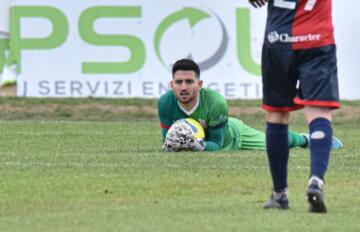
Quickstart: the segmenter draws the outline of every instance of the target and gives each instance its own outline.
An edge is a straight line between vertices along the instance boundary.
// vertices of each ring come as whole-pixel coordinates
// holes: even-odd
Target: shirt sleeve
[[[224,124],[218,127],[214,128],[209,128],[207,138],[205,142],[205,151],[216,151],[221,150],[222,147],[224,143],[224,140],[227,126],[225,122]]]
[[[164,141],[166,136],[166,134],[172,123],[168,113],[167,106],[167,102],[165,96],[164,96],[160,98],[158,102],[158,112],[160,121],[161,133],[162,137],[162,141]]]
[[[227,128],[228,114],[228,106],[226,100],[223,96],[219,95],[213,95],[213,98],[209,100],[212,102],[211,107],[209,111],[209,116],[207,134],[205,142],[205,151],[215,151],[220,150],[223,146],[226,132]]]

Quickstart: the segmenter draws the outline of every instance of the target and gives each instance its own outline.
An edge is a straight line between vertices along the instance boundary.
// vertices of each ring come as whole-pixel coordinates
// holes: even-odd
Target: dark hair
[[[198,65],[192,60],[188,59],[181,59],[177,61],[176,61],[173,66],[172,69],[172,74],[174,78],[175,73],[180,70],[189,71],[194,71],[196,75],[197,78],[200,78],[200,69]]]

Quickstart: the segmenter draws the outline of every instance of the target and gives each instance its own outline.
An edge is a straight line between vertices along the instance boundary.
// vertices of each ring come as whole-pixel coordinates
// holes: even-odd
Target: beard
[[[178,95],[177,100],[182,104],[188,104],[194,101],[195,101],[197,95],[194,93],[192,94],[188,92],[182,92]]]

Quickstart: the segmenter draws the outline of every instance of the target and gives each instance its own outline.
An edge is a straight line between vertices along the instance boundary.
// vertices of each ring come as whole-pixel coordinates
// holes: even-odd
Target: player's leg
[[[228,126],[235,132],[231,134],[235,137],[236,143],[236,150],[266,150],[266,137],[265,133],[256,129],[251,127],[243,122],[235,118],[230,117],[228,121]],[[289,130],[288,133],[289,148],[298,147],[307,147],[308,144],[307,139],[305,136],[299,133]]]
[[[288,123],[289,121],[289,112],[303,107],[296,106],[292,100],[296,95],[297,91],[296,89],[297,77],[296,64],[294,61],[294,52],[290,49],[282,49],[270,48],[264,45],[262,52],[262,67],[263,89],[263,103],[262,107],[267,111],[266,142],[269,165],[273,184],[273,192],[269,201],[264,206],[264,208],[279,208],[284,209],[288,208],[287,186],[287,175],[289,151]]]
[[[296,147],[309,148],[310,146],[310,134],[306,133],[298,133],[294,131],[289,130],[289,147],[292,148]],[[332,136],[332,149],[340,149],[344,146],[343,145],[342,141],[338,138],[334,136]]]
[[[326,208],[324,200],[324,195],[322,190],[325,176],[329,162],[332,145],[332,110],[339,107],[338,85],[337,78],[336,57],[335,53],[336,48],[335,45],[299,51],[300,63],[299,68],[300,90],[299,95],[294,101],[305,106],[305,113],[309,127],[311,164],[309,184],[307,194],[311,212],[326,213]]]
[[[299,147],[306,148],[308,145],[308,140],[306,136],[302,134],[289,130],[288,134],[289,146],[290,148]]]
[[[343,146],[344,146],[342,141],[337,137],[336,136],[332,136],[332,149],[336,150],[339,149],[343,148]],[[304,134],[300,134],[305,138],[306,138],[307,144],[306,142],[305,146],[302,146],[300,147],[307,148],[310,146],[310,134],[308,133],[302,133]]]
[[[326,206],[324,200],[324,195],[322,191],[324,180],[324,178],[329,162],[332,144],[331,110],[328,108],[324,108],[307,106],[305,109],[305,114],[307,118],[309,123],[310,141],[311,163],[309,186],[307,191],[308,199],[310,206],[310,211],[323,213],[327,211]]]
[[[264,206],[264,208],[280,208],[284,209],[288,208],[287,191],[287,173],[289,152],[288,129],[289,112],[268,112],[267,115],[266,140],[267,152],[269,165],[273,183],[273,193],[270,199]]]
[[[229,117],[228,122],[228,126],[229,130],[233,137],[236,142],[234,145],[234,149],[232,150],[266,150],[266,144],[265,133],[249,126],[242,121],[235,118]]]
[[[333,111],[328,109],[328,108],[321,107],[316,110],[316,112],[307,112],[309,111],[309,107],[305,110],[305,114],[308,115],[308,118],[307,118],[309,126],[314,119],[321,117],[326,117],[331,123],[331,111]],[[331,139],[331,148],[334,149],[340,149],[344,146],[343,145],[342,141],[338,138],[334,136],[332,136]],[[307,143],[305,147],[310,147],[310,134],[301,134],[306,138],[307,142]]]
[[[320,178],[320,179],[324,179],[330,156],[332,139],[332,129],[331,120],[332,122],[331,113],[331,109],[327,108],[309,106],[305,106],[305,114],[309,123],[310,141],[311,161],[311,165],[310,176],[316,176]]]

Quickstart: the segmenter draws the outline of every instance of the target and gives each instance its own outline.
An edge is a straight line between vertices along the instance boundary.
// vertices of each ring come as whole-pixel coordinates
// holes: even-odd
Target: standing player
[[[212,151],[223,150],[234,150],[249,149],[266,150],[265,134],[262,132],[248,126],[240,120],[234,118],[228,117],[228,106],[225,98],[217,92],[208,88],[202,88],[202,80],[200,80],[200,70],[198,66],[193,60],[183,59],[177,61],[173,66],[172,72],[173,78],[171,82],[172,89],[160,97],[158,104],[158,108],[162,131],[162,135],[164,143],[163,147],[164,151],[175,151],[183,149]],[[168,130],[173,123],[177,120],[188,117],[195,119],[201,123],[205,129],[205,144],[198,144],[196,139],[193,143],[185,144],[178,142],[181,138],[175,130],[174,134],[169,135]],[[306,147],[308,143],[307,138],[300,134],[293,132],[289,132],[289,147]],[[340,149],[341,145],[340,140],[334,137],[334,146]]]
[[[331,0],[248,0],[255,7],[264,6],[268,1],[268,13],[262,57],[263,93],[263,107],[267,112],[266,121],[267,149],[269,164],[273,182],[273,192],[269,201],[265,204],[264,208],[288,209],[287,171],[289,151],[288,144],[288,127],[290,112],[304,107],[304,111],[309,126],[311,162],[310,177],[307,192],[307,196],[311,212],[325,213],[327,209],[324,201],[323,184],[330,156],[332,139],[332,110],[340,107],[339,101],[337,71],[336,50],[334,38],[331,11]]]

